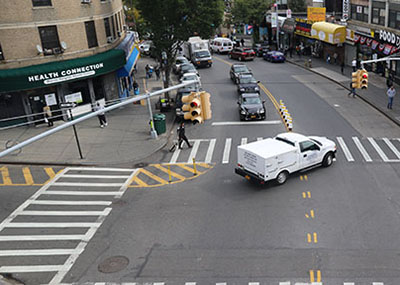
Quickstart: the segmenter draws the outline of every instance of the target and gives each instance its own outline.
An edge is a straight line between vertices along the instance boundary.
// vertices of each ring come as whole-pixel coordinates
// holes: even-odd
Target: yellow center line
[[[311,214],[311,218],[314,218],[314,210],[311,210],[310,213]]]
[[[309,233],[307,233],[307,239],[308,243],[311,243],[311,234]]]
[[[23,170],[24,177],[27,185],[33,185],[34,183],[31,173],[30,169],[27,167],[23,167],[22,172]]]
[[[309,190],[307,193],[308,198],[311,198],[311,192]]]
[[[2,172],[3,185],[12,185],[12,183],[9,172],[8,167],[7,167],[4,166],[0,168],[1,174]]]
[[[172,171],[169,172],[168,169],[167,169],[162,166],[158,164],[153,164],[150,166],[152,166],[168,174],[169,173],[176,178],[181,180],[185,180],[187,178],[179,174]]]
[[[314,232],[313,235],[314,239],[314,243],[318,243],[317,235],[318,234]]]
[[[305,200],[306,197],[306,193],[304,192],[302,192],[302,195]]]

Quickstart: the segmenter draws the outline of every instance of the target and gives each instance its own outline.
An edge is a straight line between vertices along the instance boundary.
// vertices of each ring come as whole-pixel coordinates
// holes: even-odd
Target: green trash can
[[[154,114],[153,117],[154,123],[154,127],[158,135],[159,135],[166,132],[166,116],[163,114]]]

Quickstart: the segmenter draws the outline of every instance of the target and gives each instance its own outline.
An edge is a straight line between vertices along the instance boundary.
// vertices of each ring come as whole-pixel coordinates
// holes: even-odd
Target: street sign
[[[347,20],[348,20],[349,16],[349,12],[350,2],[349,0],[343,0],[343,4],[342,9],[343,9],[342,14],[342,19]]]
[[[77,105],[74,103],[61,103],[60,106],[62,108],[73,108]]]

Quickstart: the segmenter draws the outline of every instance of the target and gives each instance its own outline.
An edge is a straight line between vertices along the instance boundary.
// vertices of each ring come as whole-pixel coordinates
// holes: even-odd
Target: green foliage
[[[288,6],[292,11],[293,12],[305,12],[307,9],[306,1],[304,0],[288,0]]]
[[[265,13],[270,9],[272,2],[271,0],[235,0],[234,4],[232,8],[233,23],[238,24],[248,24],[259,25],[263,20]]]

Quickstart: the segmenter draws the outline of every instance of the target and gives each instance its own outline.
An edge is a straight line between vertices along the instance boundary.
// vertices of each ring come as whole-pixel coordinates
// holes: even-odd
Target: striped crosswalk
[[[285,285],[329,285],[333,284],[338,285],[380,285],[386,285],[382,282],[361,282],[363,283],[357,282],[329,282],[329,284],[324,282],[301,282],[283,281],[279,281],[271,283],[259,282],[252,281],[250,282],[239,282],[241,283],[233,282],[226,282],[206,283],[212,285],[229,285],[233,284],[235,285],[239,284],[246,285],[262,285],[266,284]],[[200,283],[189,281],[191,282],[178,282],[180,283],[174,282],[127,282],[117,283],[111,282],[113,283],[107,282],[108,283],[102,282],[93,282],[77,283],[67,284],[65,283],[60,285],[103,285],[107,284],[118,285],[168,285],[172,284],[179,285],[179,284],[184,285],[199,285],[205,283]]]
[[[375,138],[369,137],[365,138],[353,137],[346,138],[338,136],[333,138],[338,147],[338,154],[339,160],[352,163],[363,162],[371,163],[375,162],[392,163],[400,163],[400,138]],[[236,147],[250,142],[262,140],[262,137],[253,137],[255,138],[241,137],[243,138],[205,139],[195,139],[190,141],[194,146],[190,149],[176,149],[171,155],[165,163],[191,163],[194,159],[199,162],[228,164],[236,161]]]

